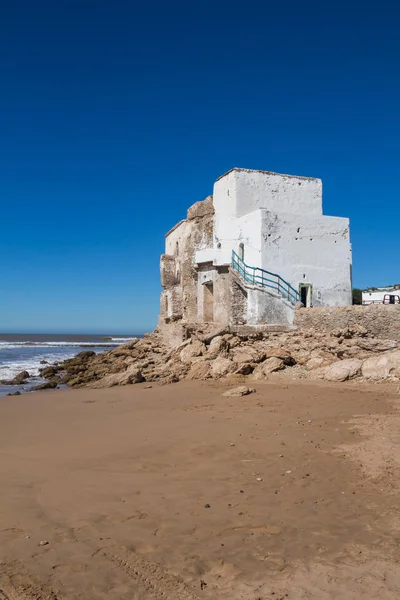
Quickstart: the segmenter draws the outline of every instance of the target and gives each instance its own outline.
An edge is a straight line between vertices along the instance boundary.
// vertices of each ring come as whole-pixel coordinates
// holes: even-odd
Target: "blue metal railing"
[[[273,290],[291,302],[293,305],[300,300],[300,294],[286,281],[277,274],[267,271],[258,267],[253,267],[246,264],[244,262],[235,251],[232,251],[232,269],[245,281],[251,284],[269,288]]]

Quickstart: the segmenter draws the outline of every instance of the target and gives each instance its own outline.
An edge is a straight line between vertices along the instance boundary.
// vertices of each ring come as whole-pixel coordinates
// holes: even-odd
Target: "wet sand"
[[[220,395],[229,387],[226,383],[185,381],[178,384],[146,389],[145,384],[120,388],[47,392],[0,399],[0,600],[96,600],[169,600],[364,599],[396,599],[400,597],[400,524],[398,513],[400,498],[400,397],[396,386],[306,383],[256,383],[257,393],[241,398],[225,398]]]

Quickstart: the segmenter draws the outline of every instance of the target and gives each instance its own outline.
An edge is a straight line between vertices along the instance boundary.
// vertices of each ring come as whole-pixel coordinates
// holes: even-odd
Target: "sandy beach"
[[[400,567],[398,563],[400,480],[400,430],[399,395],[395,385],[257,382],[256,393],[240,398],[225,398],[220,394],[230,387],[228,383],[184,381],[174,385],[150,387],[145,384],[107,389],[45,392],[0,400],[0,478],[1,500],[0,523],[0,600],[73,600],[77,599],[154,600],[224,599],[228,600],[305,599],[394,599],[400,597]]]

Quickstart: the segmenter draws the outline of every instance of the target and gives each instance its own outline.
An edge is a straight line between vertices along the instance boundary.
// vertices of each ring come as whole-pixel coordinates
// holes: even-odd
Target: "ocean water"
[[[106,351],[141,336],[137,335],[126,336],[110,335],[71,335],[55,334],[51,335],[43,334],[0,334],[0,380],[9,380],[25,369],[31,377],[29,385],[19,386],[0,386],[0,396],[16,391],[23,391],[41,382],[38,378],[40,368],[47,366],[46,364],[41,364],[41,360],[51,364],[68,359],[85,350],[92,350],[97,353]]]

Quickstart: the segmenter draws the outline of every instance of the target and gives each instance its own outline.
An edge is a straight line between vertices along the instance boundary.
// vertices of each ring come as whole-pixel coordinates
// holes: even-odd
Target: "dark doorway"
[[[213,322],[214,318],[213,314],[214,312],[214,298],[213,296],[214,292],[212,283],[203,285],[203,318],[204,322]]]
[[[302,304],[306,307],[311,307],[312,305],[312,284],[306,283],[300,283],[299,285],[299,289],[300,297]]]

